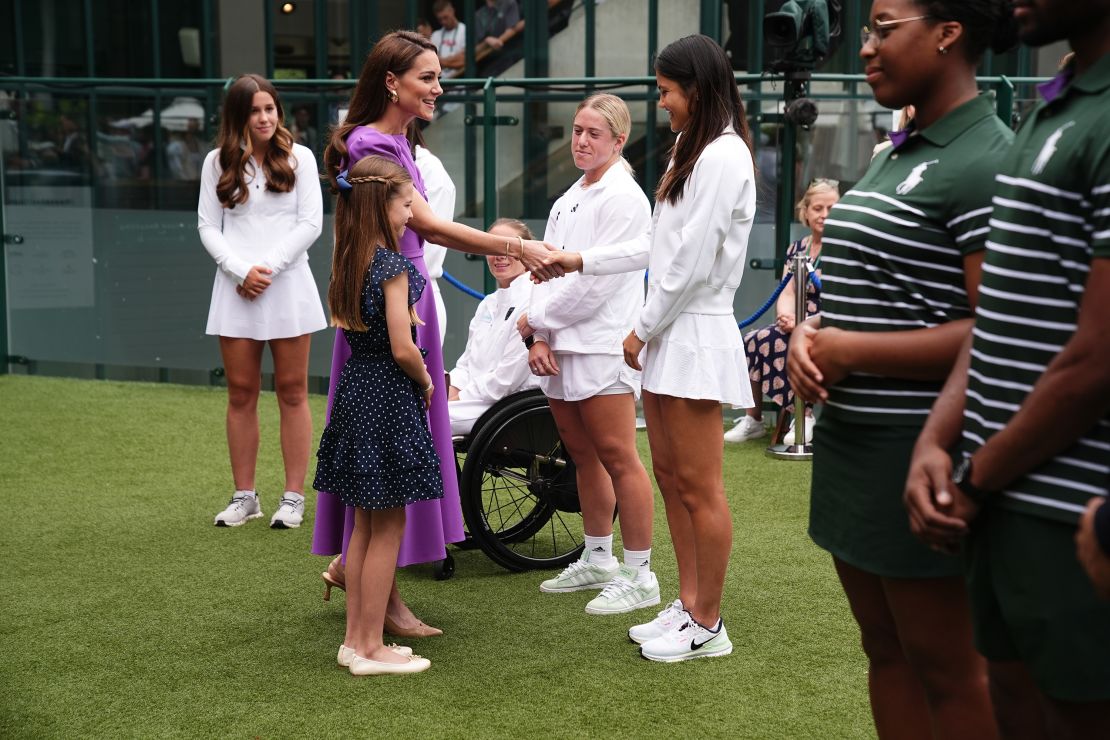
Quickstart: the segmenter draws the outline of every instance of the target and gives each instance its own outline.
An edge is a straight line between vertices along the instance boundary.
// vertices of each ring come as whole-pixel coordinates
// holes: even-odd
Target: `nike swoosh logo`
[[[712,641],[713,637],[699,644],[695,639],[691,639],[691,645],[690,649],[693,651],[699,649],[709,642]]]

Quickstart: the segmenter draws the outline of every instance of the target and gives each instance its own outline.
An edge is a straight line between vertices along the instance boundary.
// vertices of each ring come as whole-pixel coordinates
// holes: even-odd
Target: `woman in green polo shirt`
[[[1016,40],[1004,0],[875,0],[861,37],[866,79],[879,103],[892,109],[915,105],[916,118],[908,129],[891,135],[893,146],[877,155],[865,175],[831,211],[825,223],[822,312],[794,331],[787,358],[791,385],[804,399],[826,404],[815,430],[810,536],[831,553],[868,656],[871,705],[879,736],[994,737],[984,660],[974,651],[960,560],[930,550],[912,536],[901,498],[913,444],[970,328],[990,210],[996,164],[1012,139],[988,96],[980,96],[974,74],[985,48],[1006,49]]]

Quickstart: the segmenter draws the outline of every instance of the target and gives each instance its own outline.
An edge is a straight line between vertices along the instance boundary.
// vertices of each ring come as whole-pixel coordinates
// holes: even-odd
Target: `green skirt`
[[[963,575],[962,561],[957,557],[940,554],[928,548],[913,536],[902,498],[912,450],[921,427],[862,424],[838,417],[835,409],[826,406],[815,427],[809,534],[815,543],[849,565],[879,576],[897,578],[926,578]]]

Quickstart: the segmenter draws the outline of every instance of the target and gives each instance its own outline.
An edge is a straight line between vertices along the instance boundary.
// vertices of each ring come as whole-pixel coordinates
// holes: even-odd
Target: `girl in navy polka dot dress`
[[[412,308],[426,285],[413,264],[398,252],[397,244],[411,216],[413,189],[411,177],[402,167],[380,156],[367,156],[338,178],[340,193],[336,210],[334,255],[328,301],[333,323],[342,329],[353,353],[340,375],[330,419],[321,437],[314,488],[338,495],[346,505],[357,507],[346,563],[347,627],[337,661],[356,675],[414,673],[427,669],[431,663],[405,647],[383,644],[383,624],[405,522],[405,505],[444,496],[438,456],[433,446],[425,414],[435,386],[415,341],[415,315]]]

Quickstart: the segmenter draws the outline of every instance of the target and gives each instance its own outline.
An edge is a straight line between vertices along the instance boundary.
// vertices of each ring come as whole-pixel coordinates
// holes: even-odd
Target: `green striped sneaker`
[[[608,568],[579,559],[573,562],[557,577],[543,581],[540,585],[541,592],[550,593],[561,593],[592,589],[600,589],[606,587],[618,572],[619,567],[616,563]]]
[[[600,594],[588,603],[585,609],[586,613],[596,615],[618,614],[660,604],[660,592],[658,582],[653,572],[646,580],[640,581],[636,579],[636,569],[622,565],[618,572]]]

